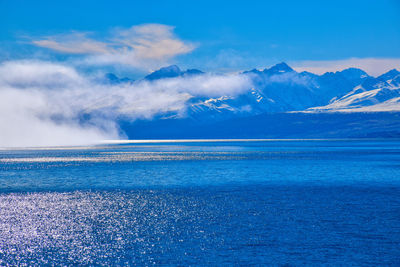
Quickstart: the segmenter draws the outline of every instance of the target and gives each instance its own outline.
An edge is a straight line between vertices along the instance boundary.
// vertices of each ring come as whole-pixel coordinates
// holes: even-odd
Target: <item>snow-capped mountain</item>
[[[378,80],[390,82],[395,78],[399,76],[397,75],[400,75],[400,72],[398,70],[394,69],[393,69],[389,71],[388,72],[381,75],[377,77]]]
[[[149,81],[167,78],[172,78],[182,76],[198,75],[203,74],[203,72],[199,70],[195,69],[189,69],[185,71],[182,71],[179,67],[175,65],[170,65],[172,66],[165,67],[153,72],[146,76],[145,77],[144,79]]]
[[[400,111],[400,73],[396,70],[392,70],[376,78],[369,77],[363,81],[363,82],[348,93],[341,97],[333,100],[327,105],[308,109],[308,111],[315,112],[366,112],[389,111]]]
[[[172,113],[158,115],[157,118],[182,118],[182,114],[186,117],[198,121],[221,120],[239,117],[252,116],[265,113],[300,112],[354,112],[377,111],[400,111],[400,71],[392,70],[376,78],[369,75],[361,69],[351,68],[335,72],[328,72],[322,75],[318,75],[308,72],[297,72],[283,62],[262,70],[253,69],[239,74],[245,76],[251,80],[252,84],[246,91],[235,95],[229,95],[223,94],[211,97],[201,96],[194,96],[188,99],[185,112],[180,112],[179,116]],[[183,71],[177,65],[172,65],[153,72],[142,79],[149,82],[157,80],[201,75],[205,73],[195,69]],[[112,74],[107,74],[108,81],[112,83],[134,82],[126,78],[121,79]]]
[[[322,75],[318,75],[307,72],[298,73],[284,63],[280,63],[268,69],[260,70],[255,69],[243,72],[242,75],[246,75],[251,78],[254,86],[244,93],[237,96],[221,96],[216,98],[200,100],[194,103],[189,104],[187,115],[196,118],[223,118],[240,117],[259,114],[267,112],[269,113],[284,112],[308,110],[310,108],[320,106],[325,106],[336,99],[341,98],[352,91],[357,86],[365,82],[369,79],[375,79],[360,69],[352,68],[337,72],[329,72]]]
[[[251,80],[252,86],[238,94],[222,94],[209,97],[205,95],[194,95],[187,99],[184,111],[177,112],[173,110],[164,113],[158,114],[151,119],[128,120],[120,119],[119,124],[121,129],[130,138],[135,139],[148,138],[152,139],[199,138],[373,138],[377,137],[392,138],[400,138],[400,111],[400,93],[400,71],[392,70],[376,78],[371,76],[359,69],[351,68],[336,72],[329,72],[322,75],[318,75],[308,72],[297,72],[283,62],[268,69],[260,70],[255,69],[238,74],[244,76]],[[199,71],[181,70],[176,66],[170,66],[159,70],[145,77],[142,81],[162,83],[162,79],[178,79],[187,75],[208,75]]]

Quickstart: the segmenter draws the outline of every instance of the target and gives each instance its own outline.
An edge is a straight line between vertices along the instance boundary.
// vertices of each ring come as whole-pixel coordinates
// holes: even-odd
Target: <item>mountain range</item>
[[[377,77],[372,77],[361,69],[351,68],[335,72],[329,72],[319,75],[308,72],[297,72],[284,62],[262,70],[255,69],[238,74],[251,80],[252,86],[240,94],[232,95],[222,94],[216,97],[194,96],[187,101],[187,109],[184,115],[171,112],[159,114],[152,121],[140,120],[132,122],[121,120],[119,125],[129,138],[243,138],[281,138],[288,137],[292,138],[357,137],[400,137],[400,120],[398,112],[400,111],[400,72],[394,69]],[[158,80],[206,74],[202,71],[194,69],[183,71],[176,64],[156,70],[142,79],[151,82]],[[112,74],[106,74],[106,82],[117,83],[135,82],[127,78],[119,78]],[[218,134],[218,129],[222,129],[227,128]],[[238,127],[243,127],[238,133]],[[217,93],[219,88],[214,88]]]

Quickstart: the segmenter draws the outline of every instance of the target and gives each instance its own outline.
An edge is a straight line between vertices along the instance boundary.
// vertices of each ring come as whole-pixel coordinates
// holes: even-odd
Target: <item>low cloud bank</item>
[[[61,145],[81,145],[95,143],[101,140],[123,138],[123,133],[119,132],[116,120],[122,118],[133,120],[140,118],[150,119],[159,113],[172,112],[184,116],[187,102],[190,98],[197,96],[206,96],[237,95],[252,87],[250,78],[243,75],[214,75],[208,74],[196,76],[163,79],[151,82],[147,81],[140,81],[133,83],[107,84],[102,77],[90,76],[80,73],[74,68],[70,66],[41,61],[9,61],[0,63],[0,147],[50,146]]]

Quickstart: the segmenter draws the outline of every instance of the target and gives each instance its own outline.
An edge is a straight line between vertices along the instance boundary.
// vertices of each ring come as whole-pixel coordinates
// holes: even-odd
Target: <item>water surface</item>
[[[400,265],[400,227],[400,142],[384,140],[314,140],[268,141],[163,142],[114,144],[82,148],[17,149],[0,151],[0,264],[19,265],[23,264],[98,265],[148,265],[152,264],[169,265],[246,265],[250,264],[289,265]]]

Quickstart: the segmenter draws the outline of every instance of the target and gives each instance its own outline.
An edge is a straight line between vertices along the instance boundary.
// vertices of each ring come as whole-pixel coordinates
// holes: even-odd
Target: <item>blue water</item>
[[[248,265],[299,266],[321,265],[400,266],[400,141],[378,140],[316,141],[184,142],[105,145],[95,147],[0,150],[0,265]]]

